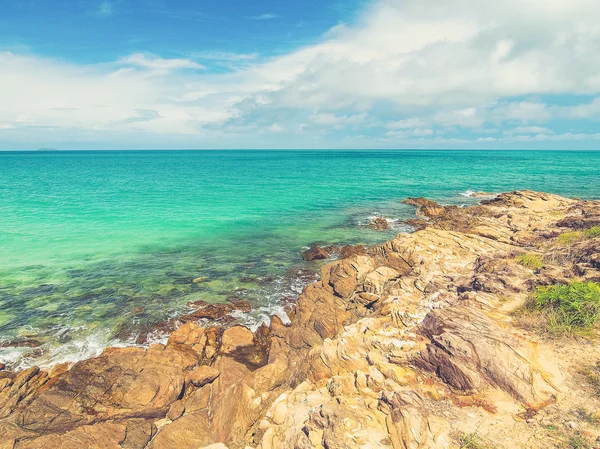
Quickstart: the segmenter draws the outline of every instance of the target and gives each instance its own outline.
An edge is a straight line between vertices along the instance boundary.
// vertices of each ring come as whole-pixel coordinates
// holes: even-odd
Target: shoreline
[[[534,283],[565,280],[566,268],[534,273],[512,262],[514,253],[553,244],[562,228],[556,223],[573,223],[589,210],[600,215],[600,204],[521,190],[465,208],[445,206],[423,199],[411,200],[417,209],[416,232],[398,236],[359,255],[325,264],[319,280],[305,287],[291,313],[289,326],[276,317],[253,333],[242,326],[202,328],[190,321],[171,333],[167,345],[105,349],[99,357],[42,371],[32,368],[10,376],[0,371],[0,430],[8,439],[0,449],[49,448],[84,440],[83,447],[174,448],[198,448],[224,442],[230,449],[251,448],[360,447],[368,443],[396,449],[424,443],[423,448],[453,448],[453,425],[440,407],[457,414],[459,424],[468,428],[465,407],[475,408],[478,414],[492,409],[511,418],[532,409],[536,414],[560,404],[562,376],[545,359],[548,354],[536,354],[533,336],[512,327],[500,296],[509,294],[512,301],[523,302]],[[587,275],[597,276],[598,269],[590,267]],[[461,348],[460,341],[467,341],[470,346]],[[480,269],[488,263],[492,271]],[[505,341],[500,348],[494,342]]]

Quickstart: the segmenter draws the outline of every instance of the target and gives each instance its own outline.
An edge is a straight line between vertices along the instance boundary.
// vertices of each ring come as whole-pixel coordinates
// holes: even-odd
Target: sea
[[[191,311],[187,304],[199,300],[215,304],[243,298],[252,304],[253,312],[236,314],[237,321],[254,328],[276,314],[285,319],[285,307],[295,301],[305,285],[317,278],[321,262],[303,262],[302,252],[311,245],[378,244],[412,229],[402,222],[414,216],[414,208],[401,202],[408,196],[423,196],[445,204],[470,205],[482,200],[471,195],[475,191],[500,192],[522,189],[539,190],[571,197],[600,200],[600,151],[287,151],[251,151],[64,151],[0,152],[0,362],[14,369],[37,365],[43,367],[95,356],[108,346],[147,344],[165,340],[160,324]],[[374,231],[367,226],[371,218],[381,216],[391,223],[390,231]]]

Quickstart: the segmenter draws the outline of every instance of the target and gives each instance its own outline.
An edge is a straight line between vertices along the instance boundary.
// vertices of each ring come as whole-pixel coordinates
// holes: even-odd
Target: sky
[[[42,147],[65,149],[380,148],[600,149],[600,2],[596,0],[260,0],[0,0],[0,149],[34,149]]]

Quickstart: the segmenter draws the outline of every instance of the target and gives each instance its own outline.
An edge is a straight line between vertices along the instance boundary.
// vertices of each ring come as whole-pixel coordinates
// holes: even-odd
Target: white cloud
[[[188,59],[164,59],[153,55],[149,55],[138,53],[136,53],[120,60],[119,63],[125,65],[134,66],[162,71],[166,71],[184,69],[205,69],[204,66]]]
[[[13,127],[2,130],[16,140],[30,138],[31,132],[23,127],[44,127],[63,139],[85,134],[87,139],[105,139],[108,131],[118,131],[134,138],[162,139],[167,143],[179,135],[188,142],[214,142],[222,146],[237,145],[261,146],[263,137],[256,139],[257,131],[280,136],[280,142],[290,142],[289,135],[301,128],[307,139],[327,137],[327,129],[354,129],[375,146],[387,138],[425,139],[431,143],[465,141],[464,132],[478,133],[477,138],[486,139],[486,130],[510,130],[503,138],[578,139],[581,132],[551,134],[553,119],[587,120],[600,118],[600,3],[596,0],[489,0],[481,3],[468,0],[379,0],[366,10],[355,25],[338,25],[323,36],[320,43],[262,62],[256,55],[221,52],[199,52],[190,59],[166,59],[146,53],[132,54],[111,64],[79,65],[26,55],[0,53],[0,123]],[[580,95],[598,99],[567,107],[549,103],[551,96]],[[231,62],[228,73],[211,73],[195,60]],[[447,129],[455,131],[455,140],[436,137]],[[254,17],[264,20],[275,18],[272,13]]]
[[[518,127],[511,129],[505,131],[504,134],[509,135],[522,135],[541,134],[545,135],[549,134],[553,134],[553,131],[549,129],[544,127],[534,126],[527,126],[525,127]]]
[[[209,51],[205,51],[201,52],[197,52],[193,54],[193,57],[197,59],[207,60],[226,61],[232,62],[247,61],[252,61],[257,59],[258,55],[257,53],[235,53],[231,52]]]
[[[279,17],[278,16],[278,15],[270,13],[266,13],[268,14],[263,14],[255,16],[249,17],[250,19],[255,20],[271,20]]]
[[[397,121],[389,122],[385,125],[387,129],[406,129],[419,127],[424,125],[424,123],[421,119],[417,118],[412,118],[408,119],[405,119]]]
[[[340,127],[351,125],[355,125],[363,123],[367,114],[343,115],[336,115],[332,113],[314,113],[308,117],[312,123],[323,126]]]

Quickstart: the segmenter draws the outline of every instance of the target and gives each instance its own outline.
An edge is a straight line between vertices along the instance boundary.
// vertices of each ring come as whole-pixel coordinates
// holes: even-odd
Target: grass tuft
[[[570,245],[584,239],[586,237],[585,236],[584,232],[580,231],[570,231],[568,232],[562,233],[562,234],[558,236],[558,240],[561,244],[566,245]]]
[[[477,432],[467,434],[465,433],[458,435],[458,442],[460,445],[460,449],[490,449],[490,446],[481,438]]]
[[[546,328],[550,333],[559,335],[570,334],[581,334],[591,331],[600,319],[600,285],[593,282],[573,282],[568,284],[540,287],[535,291],[525,305],[526,311],[541,317]]]
[[[532,270],[538,270],[544,267],[541,257],[535,254],[527,253],[526,254],[522,254],[517,257],[517,261],[522,265]]]
[[[587,437],[580,433],[576,433],[576,434],[570,437],[567,444],[569,449],[593,449],[592,445]]]
[[[561,244],[566,245],[570,245],[578,242],[582,240],[588,239],[595,238],[600,236],[600,226],[594,226],[594,227],[581,231],[571,231],[563,233],[558,236],[558,240]]]
[[[594,366],[586,367],[578,370],[579,374],[583,375],[586,379],[588,383],[593,389],[596,395],[596,396],[600,397],[600,361]]]
[[[591,228],[584,231],[584,233],[585,237],[590,238],[600,237],[600,226],[595,226]]]

